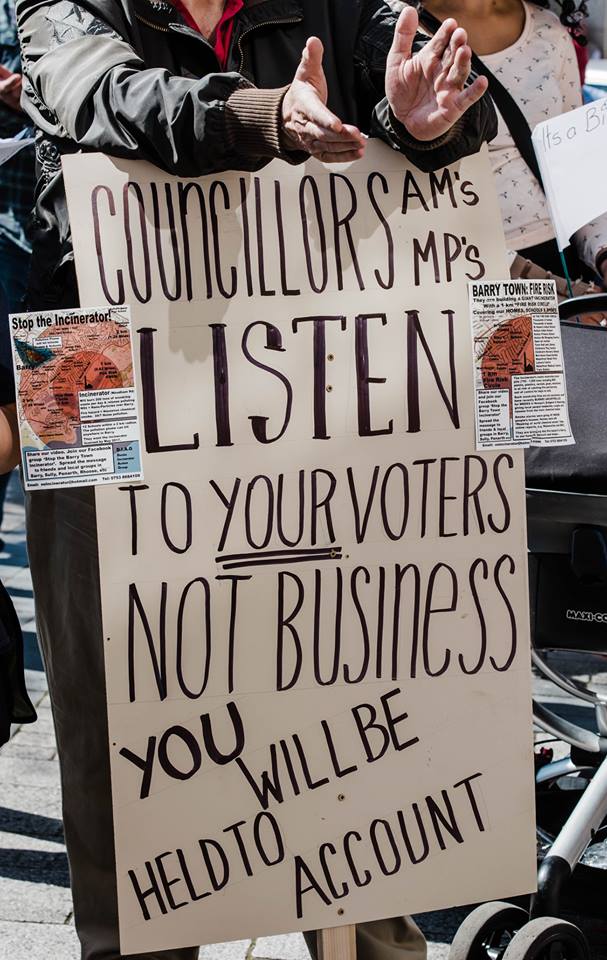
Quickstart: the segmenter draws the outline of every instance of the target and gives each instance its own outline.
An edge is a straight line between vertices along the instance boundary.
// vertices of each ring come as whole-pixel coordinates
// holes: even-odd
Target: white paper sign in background
[[[144,438],[144,483],[96,490],[122,951],[131,953],[356,922],[527,892],[536,884],[523,462],[519,451],[475,452],[468,280],[504,277],[507,268],[497,200],[486,154],[428,177],[382,144],[370,142],[365,160],[341,169],[273,163],[262,172],[180,180],[147,165],[85,155],[63,160],[82,304],[124,300],[131,305]]]
[[[564,250],[577,230],[607,211],[607,181],[605,177],[604,160],[607,149],[607,97],[538,124],[533,131],[532,138],[560,250]]]

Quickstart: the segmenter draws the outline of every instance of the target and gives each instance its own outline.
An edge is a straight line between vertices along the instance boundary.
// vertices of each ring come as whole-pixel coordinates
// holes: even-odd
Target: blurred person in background
[[[3,293],[4,309],[0,315],[0,324],[7,325],[7,314],[21,310],[28,280],[31,249],[26,230],[33,203],[34,179],[34,152],[32,147],[25,147],[5,162],[0,164],[0,284]],[[20,54],[13,0],[0,0],[0,139],[27,136],[32,130],[20,106],[22,82]],[[10,473],[0,473],[0,529],[2,524],[3,509]],[[13,375],[10,366],[7,376]]]
[[[18,617],[8,592],[0,580],[0,747],[9,740],[12,724],[33,723],[37,717],[25,686],[23,639]],[[7,324],[0,321],[0,472],[5,474],[18,464],[19,457],[19,443],[10,347]],[[0,285],[0,317],[6,320],[7,310],[2,288]]]
[[[558,5],[558,14],[549,9],[548,0],[425,0],[421,3],[411,2],[420,12],[422,27],[431,33],[447,18],[456,17],[467,32],[470,45],[484,67],[510,96],[523,115],[523,130],[513,111],[494,100],[498,113],[498,134],[488,146],[499,197],[506,239],[510,254],[512,275],[542,279],[548,274],[555,277],[560,295],[566,295],[567,287],[544,192],[536,174],[521,152],[520,137],[526,141],[532,157],[531,131],[538,123],[582,106],[582,87],[575,43],[584,46],[583,19],[587,14],[586,3],[563,0]],[[578,230],[565,254],[570,277],[592,282],[596,276],[607,281],[607,214]],[[579,282],[575,287],[575,293],[598,292],[598,288]]]

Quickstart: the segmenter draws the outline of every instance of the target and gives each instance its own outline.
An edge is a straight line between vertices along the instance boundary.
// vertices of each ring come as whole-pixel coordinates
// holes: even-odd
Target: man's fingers
[[[364,146],[366,144],[367,138],[359,129],[358,127],[348,124],[343,124],[342,127],[343,131],[350,136],[355,140],[358,140],[360,144]]]
[[[458,109],[462,112],[466,110],[480,99],[486,91],[488,87],[488,82],[487,78],[483,76],[478,76],[470,86],[465,88],[462,92],[457,95],[455,102]]]
[[[308,87],[303,87],[300,102],[295,105],[294,120],[304,126],[309,122],[338,134],[343,131],[343,122],[325,106],[318,95]]]
[[[447,18],[433,37],[431,38],[423,49],[431,53],[435,56],[441,59],[449,46],[453,35],[458,28],[457,21],[452,18]],[[465,31],[463,31],[464,37],[464,43],[467,39]]]
[[[341,163],[352,162],[361,159],[364,154],[364,148],[360,148],[360,149],[343,153],[335,153],[330,151],[315,153],[312,154],[315,158],[324,163]]]
[[[365,143],[365,139],[358,129],[349,125],[342,125],[340,131],[336,132],[333,128],[324,126],[301,117],[301,121],[295,121],[295,127],[300,135],[311,140],[322,142],[329,144],[336,143],[344,143],[356,146],[361,146]]]
[[[320,140],[313,140],[310,144],[310,152],[317,156],[318,153],[331,152],[337,154],[341,154],[355,152],[364,148],[360,143],[351,140],[340,142],[335,142]]]
[[[445,50],[441,61],[444,69],[449,69],[452,65],[459,49],[461,49],[467,42],[467,38],[466,31],[461,28],[457,28],[451,36],[449,44]]]
[[[397,56],[405,60],[411,58],[412,46],[417,30],[419,21],[417,13],[413,7],[405,6],[399,17],[395,29],[392,45],[389,56]]]
[[[469,75],[471,67],[471,49],[466,45],[458,49],[455,56],[454,62],[447,76],[447,82],[462,89]]]

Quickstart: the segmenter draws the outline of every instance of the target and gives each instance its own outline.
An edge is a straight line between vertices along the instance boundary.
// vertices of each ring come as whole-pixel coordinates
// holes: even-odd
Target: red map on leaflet
[[[84,391],[133,386],[133,373],[129,329],[126,325],[110,320],[81,326],[50,326],[29,343],[32,366],[28,366],[21,371],[19,392],[23,415],[30,429],[44,444],[56,447],[72,446],[79,441],[80,412],[79,407],[79,394]],[[37,352],[40,358],[36,364],[35,359]]]
[[[510,389],[512,376],[533,372],[535,367],[535,360],[531,317],[525,315],[505,320],[491,335],[482,354],[481,372],[484,389]]]

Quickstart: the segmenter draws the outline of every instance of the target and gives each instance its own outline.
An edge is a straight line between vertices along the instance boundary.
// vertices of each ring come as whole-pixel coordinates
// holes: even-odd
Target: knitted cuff
[[[306,158],[306,154],[284,150],[281,140],[282,116],[282,103],[289,86],[277,89],[261,89],[251,86],[238,88],[228,99],[225,106],[226,132],[229,147],[242,155],[252,157],[279,157],[292,163],[298,163]]]

